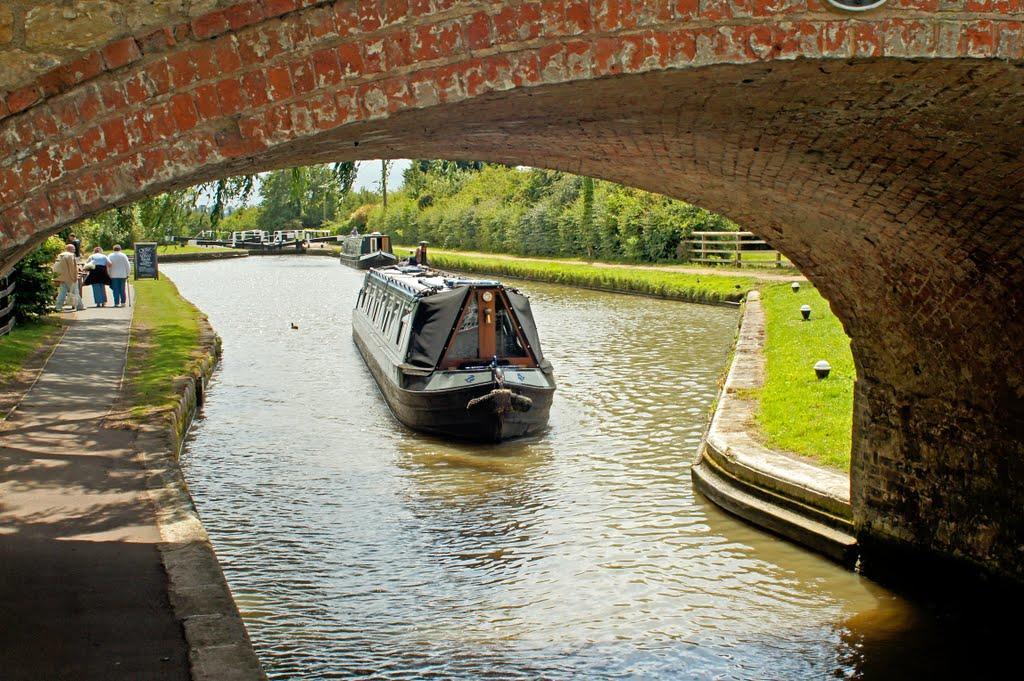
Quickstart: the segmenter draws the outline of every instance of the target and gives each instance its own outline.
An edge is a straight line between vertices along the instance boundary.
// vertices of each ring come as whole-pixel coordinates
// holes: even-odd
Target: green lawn
[[[429,256],[431,265],[446,270],[537,280],[561,284],[656,296],[693,302],[740,301],[754,285],[753,279],[741,276],[701,275],[648,269],[612,268],[584,264],[511,258],[501,258],[432,251]],[[396,248],[396,255],[407,257],[408,251]]]
[[[169,279],[163,278],[158,280],[140,280],[135,282],[135,304],[127,373],[128,389],[127,396],[133,415],[137,416],[147,412],[172,406],[177,399],[174,387],[174,378],[188,374],[193,361],[200,356],[199,347],[201,312],[182,297]]]
[[[55,335],[60,332],[62,326],[59,316],[48,316],[30,323],[16,325],[10,334],[0,338],[0,381],[5,381],[17,374],[25,363],[36,350],[53,340]]]
[[[174,245],[159,245],[157,248],[158,255],[165,254],[184,254],[231,251],[235,249],[217,246],[202,246],[186,245],[182,246]],[[129,256],[133,256],[133,249],[126,248],[122,251]]]
[[[794,294],[788,284],[767,286],[762,289],[762,298],[766,319],[766,383],[759,392],[760,406],[758,420],[769,446],[815,458],[827,465],[848,470],[850,461],[853,397],[853,388],[856,375],[848,337],[826,302],[812,285],[804,283],[799,293]],[[818,381],[812,366],[823,358],[833,366],[830,377]],[[803,321],[799,309],[804,303],[812,308],[811,321]]]

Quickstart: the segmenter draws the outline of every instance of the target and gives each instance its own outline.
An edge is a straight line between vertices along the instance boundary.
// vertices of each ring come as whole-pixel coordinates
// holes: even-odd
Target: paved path
[[[172,615],[167,592],[167,579],[158,547],[160,536],[146,488],[146,473],[133,454],[133,432],[104,429],[100,424],[116,396],[123,371],[131,309],[91,308],[79,313],[38,380],[11,417],[0,425],[0,678],[6,680],[189,679],[187,649],[181,626]]]
[[[786,282],[798,281],[802,282],[807,280],[802,274],[791,272],[780,272],[752,267],[739,269],[720,267],[704,267],[684,265],[647,265],[623,263],[593,262],[576,259],[552,259],[468,251],[460,251],[435,248],[428,250],[428,258],[430,253],[457,255],[507,260],[580,265],[585,264],[600,268],[625,269],[643,269],[712,276],[730,276],[745,277],[759,281]]]

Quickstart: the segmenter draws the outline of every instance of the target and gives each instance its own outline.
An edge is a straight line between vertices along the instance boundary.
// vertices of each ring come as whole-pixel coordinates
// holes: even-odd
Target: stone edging
[[[220,357],[221,341],[204,318],[201,322],[201,345],[204,355],[192,365],[189,376],[181,379],[176,387],[179,399],[173,410],[156,414],[138,427],[136,451],[148,470],[149,495],[154,505],[162,541],[160,549],[168,580],[168,593],[175,616],[182,624],[187,644],[191,676],[194,681],[264,681],[266,677],[255,653],[208,536],[197,513],[177,459],[191,423],[204,398],[205,390]]]
[[[745,304],[732,363],[713,416],[691,471],[695,487],[729,512],[846,564],[856,561],[856,542],[853,531],[848,475],[787,453],[769,449],[760,443],[753,433],[757,401],[743,396],[743,391],[760,388],[764,381],[764,316],[758,291],[751,291]]]

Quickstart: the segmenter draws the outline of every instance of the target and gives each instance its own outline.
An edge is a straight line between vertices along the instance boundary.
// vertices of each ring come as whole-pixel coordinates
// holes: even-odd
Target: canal
[[[546,354],[554,365],[559,385],[548,432],[534,439],[491,446],[455,444],[411,433],[393,419],[351,341],[350,312],[363,276],[330,258],[286,256],[163,266],[185,296],[205,311],[224,342],[224,358],[181,459],[186,477],[259,655],[271,678],[523,678],[878,678],[954,668],[952,640],[962,647],[972,628],[966,614],[943,618],[825,560],[736,521],[693,493],[688,472],[739,320],[734,310],[523,282],[520,287],[531,296]]]

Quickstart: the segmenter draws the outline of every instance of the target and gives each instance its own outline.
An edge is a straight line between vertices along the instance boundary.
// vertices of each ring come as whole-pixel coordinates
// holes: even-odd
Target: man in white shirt
[[[122,251],[120,245],[115,245],[112,252],[108,257],[109,261],[108,268],[108,274],[111,280],[111,287],[113,295],[114,307],[123,307],[126,302],[126,294],[127,280],[131,270],[131,264],[129,259]]]

